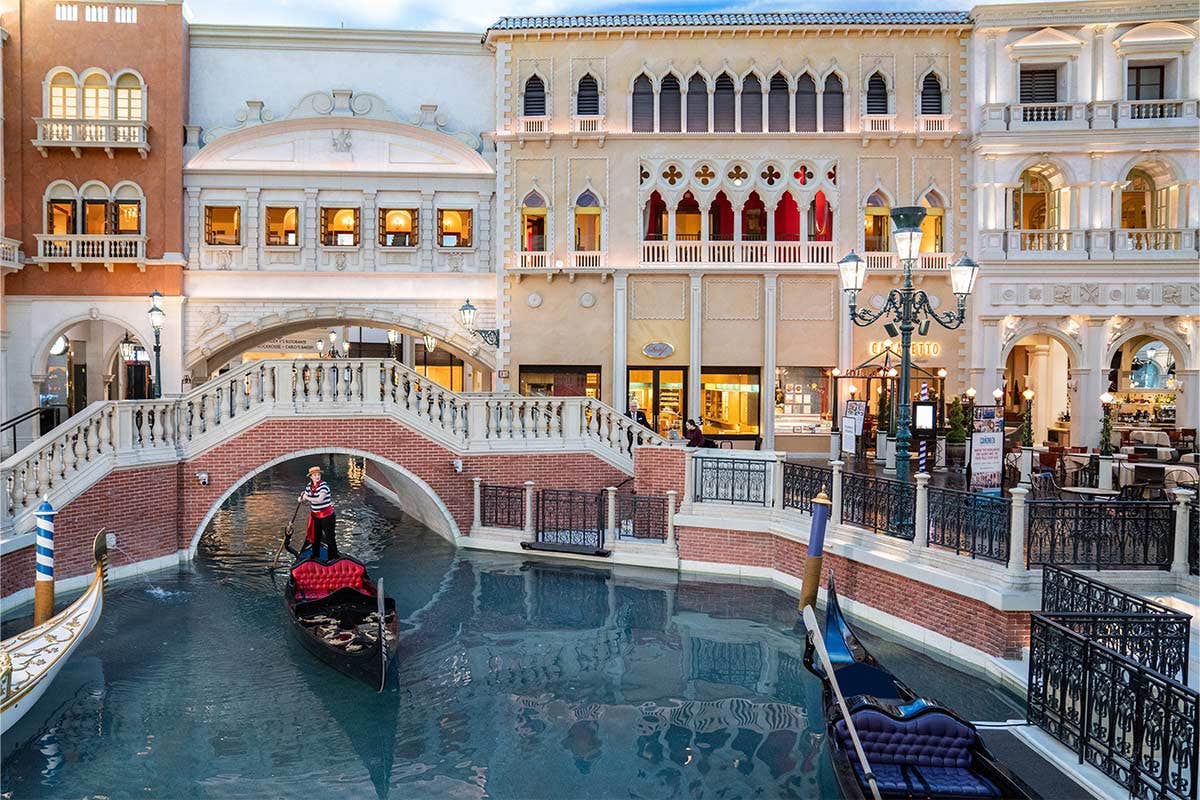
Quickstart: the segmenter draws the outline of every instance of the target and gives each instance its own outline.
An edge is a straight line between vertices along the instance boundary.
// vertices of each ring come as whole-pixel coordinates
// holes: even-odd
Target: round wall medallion
[[[591,308],[595,306],[596,302],[596,298],[591,292],[583,292],[579,297],[579,304],[584,308]]]
[[[531,308],[536,308],[543,304],[543,298],[538,292],[531,292],[527,298],[527,305]]]
[[[651,358],[665,358],[669,357],[674,353],[675,349],[673,345],[668,342],[649,342],[641,349],[644,356]]]

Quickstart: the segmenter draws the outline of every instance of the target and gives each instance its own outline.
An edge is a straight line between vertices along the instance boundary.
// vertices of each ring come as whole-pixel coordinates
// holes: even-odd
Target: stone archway
[[[387,488],[396,493],[404,506],[404,511],[450,542],[456,542],[462,535],[452,513],[428,483],[411,471],[391,460],[363,450],[338,446],[302,449],[273,458],[254,467],[232,483],[211,505],[192,534],[186,549],[186,558],[194,558],[202,534],[220,509],[236,491],[257,475],[277,465],[311,456],[320,457],[336,454],[363,458],[379,467],[390,484]]]

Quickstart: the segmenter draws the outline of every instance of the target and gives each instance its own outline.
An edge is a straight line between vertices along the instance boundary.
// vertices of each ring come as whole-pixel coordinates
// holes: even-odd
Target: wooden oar
[[[281,543],[269,568],[269,571],[273,570],[277,564],[279,558],[283,551],[290,543],[290,539],[293,532],[294,525],[299,509],[303,503],[303,497],[297,503],[291,519],[285,530]]]
[[[388,676],[387,671],[389,656],[386,636],[385,601],[383,577],[380,577],[376,583],[377,592],[376,599],[378,619],[378,631],[382,664],[380,683],[377,691],[382,692],[386,686]]]

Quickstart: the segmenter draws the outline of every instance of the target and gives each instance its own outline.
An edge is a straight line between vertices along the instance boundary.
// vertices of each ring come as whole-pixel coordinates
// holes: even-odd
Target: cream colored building
[[[723,15],[625,15],[619,18],[506,18],[488,30],[485,40],[496,59],[497,264],[501,283],[501,371],[514,391],[576,393],[581,385],[621,408],[632,394],[660,431],[698,417],[709,435],[763,441],[767,447],[828,452],[820,416],[831,412],[828,372],[863,363],[880,350],[882,325],[856,330],[848,321],[835,265],[851,248],[864,254],[872,272],[861,302],[878,304],[901,278],[887,231],[889,206],[925,204],[930,210],[917,281],[945,310],[954,307],[946,270],[951,254],[966,250],[969,193],[968,54],[972,25],[963,12]],[[958,378],[968,363],[965,335],[935,327],[919,346],[925,367],[950,371],[949,392],[965,389]]]

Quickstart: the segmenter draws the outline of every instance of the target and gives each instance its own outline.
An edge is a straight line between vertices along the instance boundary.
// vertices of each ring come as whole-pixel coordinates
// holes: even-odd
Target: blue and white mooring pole
[[[40,624],[51,618],[54,612],[54,521],[57,513],[45,497],[34,513],[36,519],[35,550],[34,625]]]
[[[832,506],[831,501],[824,491],[820,491],[812,500],[812,517],[809,541],[805,560],[800,602],[800,611],[809,606],[815,607],[820,581],[823,560],[824,540]]]

